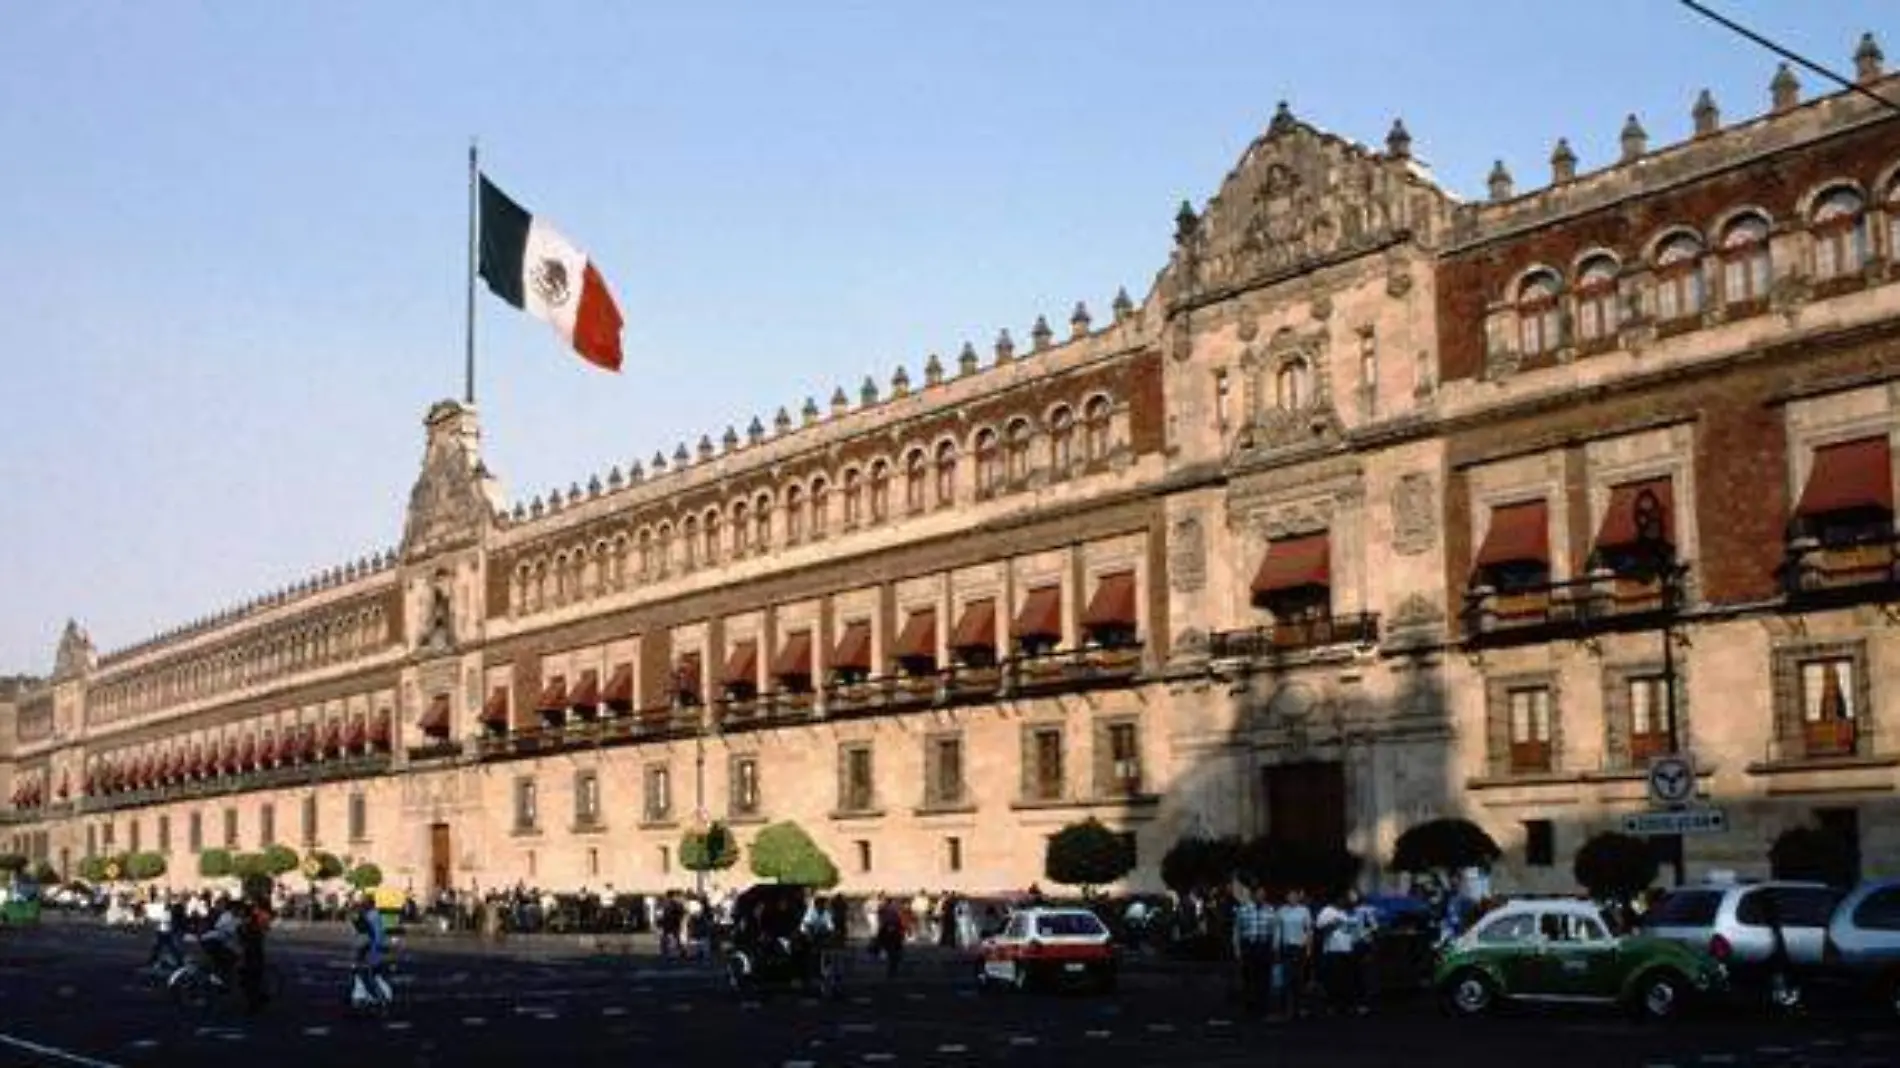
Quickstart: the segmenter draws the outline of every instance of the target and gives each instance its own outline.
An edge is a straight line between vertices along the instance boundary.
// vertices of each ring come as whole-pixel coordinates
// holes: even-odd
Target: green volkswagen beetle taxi
[[[1435,968],[1433,983],[1449,1012],[1474,1017],[1507,1002],[1621,1005],[1653,1020],[1678,1016],[1690,1003],[1719,994],[1727,986],[1723,965],[1699,948],[1647,937],[1613,937],[1599,909],[1587,902],[1572,900],[1520,900],[1495,909],[1447,948]]]

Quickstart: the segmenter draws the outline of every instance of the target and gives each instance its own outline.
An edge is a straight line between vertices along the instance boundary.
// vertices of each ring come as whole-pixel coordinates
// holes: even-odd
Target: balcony
[[[777,691],[742,700],[728,700],[719,702],[715,709],[722,731],[734,732],[790,725],[808,721],[816,715],[816,697],[811,691]]]
[[[1781,575],[1784,593],[1792,604],[1806,608],[1894,598],[1900,583],[1900,554],[1895,551],[1900,539],[1888,526],[1878,526],[1824,538],[1802,537],[1789,541]]]
[[[312,785],[382,775],[390,770],[391,756],[386,752],[371,752],[237,772],[225,773],[133,790],[123,790],[76,799],[72,804],[73,811],[88,813],[111,811],[260,790]]]
[[[1515,586],[1508,589],[1479,585],[1466,592],[1462,617],[1468,645],[1498,645],[1535,642],[1614,631],[1653,628],[1662,624],[1668,607],[1668,582],[1682,582],[1689,570],[1684,566],[1670,579],[1601,569],[1579,579]]]
[[[1875,736],[1853,719],[1822,719],[1801,722],[1797,727],[1770,741],[1761,763],[1751,766],[1750,771],[1800,770],[1810,767],[1861,766],[1900,766],[1900,755],[1877,748]]]
[[[412,747],[407,750],[408,761],[415,763],[449,760],[460,757],[465,749],[461,742],[450,739],[433,739],[421,746]]]
[[[477,757],[484,762],[508,760],[589,748],[605,748],[689,736],[702,728],[701,710],[696,706],[677,707],[667,704],[646,707],[627,714],[573,719],[556,725],[531,727],[488,735],[474,742]]]
[[[1313,618],[1274,623],[1254,628],[1213,633],[1209,640],[1210,656],[1215,659],[1263,660],[1328,647],[1346,645],[1368,647],[1378,644],[1380,633],[1380,616],[1374,612],[1345,615],[1324,615]]]

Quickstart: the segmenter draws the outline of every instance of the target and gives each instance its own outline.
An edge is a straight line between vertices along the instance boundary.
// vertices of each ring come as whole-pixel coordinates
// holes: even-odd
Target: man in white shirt
[[[1308,978],[1313,946],[1314,920],[1303,891],[1293,890],[1288,892],[1285,904],[1276,911],[1278,971],[1283,1009],[1289,1017],[1303,1014],[1302,999]]]

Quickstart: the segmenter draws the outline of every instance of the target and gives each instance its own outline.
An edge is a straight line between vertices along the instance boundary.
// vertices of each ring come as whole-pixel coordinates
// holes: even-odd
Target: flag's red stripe
[[[623,322],[622,316],[597,269],[590,261],[584,271],[583,284],[574,327],[573,344],[577,352],[590,362],[606,370],[618,372],[622,365],[621,333]]]

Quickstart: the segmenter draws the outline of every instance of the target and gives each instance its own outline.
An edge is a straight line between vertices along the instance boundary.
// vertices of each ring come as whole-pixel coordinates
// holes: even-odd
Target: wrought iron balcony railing
[[[1209,640],[1210,655],[1216,659],[1267,659],[1292,653],[1334,646],[1348,645],[1365,647],[1377,644],[1380,637],[1380,616],[1375,613],[1356,613],[1274,623],[1257,627],[1213,633]]]
[[[1683,566],[1670,576],[1643,575],[1600,570],[1582,578],[1501,589],[1480,585],[1467,592],[1462,615],[1468,639],[1479,640],[1522,632],[1547,634],[1553,631],[1587,632],[1622,627],[1655,625],[1657,615],[1670,608],[1669,583],[1677,584],[1676,604],[1681,604],[1680,586],[1689,572]]]

